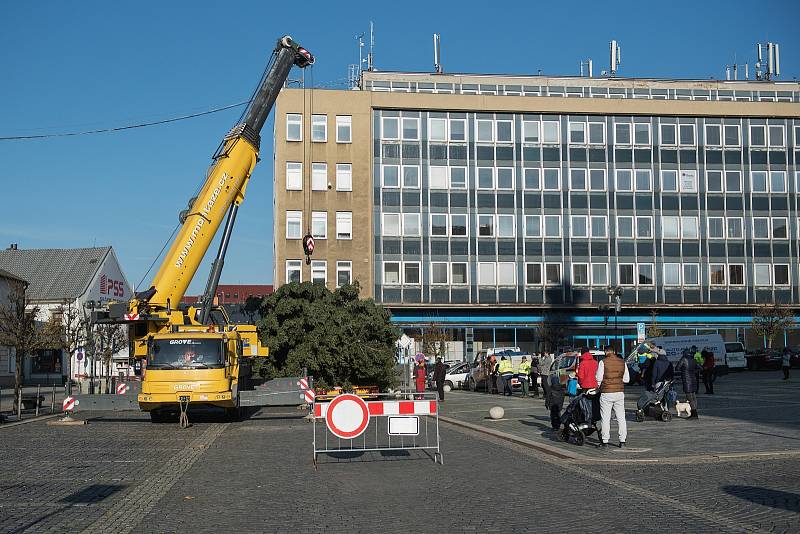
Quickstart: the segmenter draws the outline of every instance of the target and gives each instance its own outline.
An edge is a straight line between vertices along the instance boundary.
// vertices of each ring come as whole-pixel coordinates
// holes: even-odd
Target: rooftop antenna
[[[434,33],[433,36],[434,60],[434,68],[436,73],[442,73],[441,57],[440,42],[441,37],[439,33]]]
[[[779,45],[776,43],[768,42],[764,45],[756,43],[757,52],[756,75],[756,79],[768,81],[775,77],[780,76],[780,60]],[[766,52],[766,65],[764,63],[762,49],[763,45]],[[765,66],[766,70],[762,71]]]
[[[615,76],[619,65],[621,64],[621,46],[619,46],[616,40],[612,40],[610,44],[610,67],[609,72],[611,77]]]
[[[580,62],[580,76],[584,78],[584,65],[588,66],[587,67],[588,76],[589,78],[593,77],[593,62],[590,58],[586,60]]]
[[[367,57],[367,70],[371,72],[374,70],[374,48],[375,44],[374,33],[374,25],[372,21],[370,21],[370,40],[369,51]]]

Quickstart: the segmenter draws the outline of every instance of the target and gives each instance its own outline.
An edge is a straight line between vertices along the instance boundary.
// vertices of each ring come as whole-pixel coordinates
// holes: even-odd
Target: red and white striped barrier
[[[75,398],[71,396],[65,397],[62,403],[63,410],[64,412],[73,411],[77,402]]]
[[[122,395],[128,392],[129,388],[129,386],[125,383],[121,383],[116,386],[116,392],[118,395]]]
[[[437,412],[437,401],[433,400],[424,400],[420,401],[365,401],[370,416],[395,415],[435,415]],[[331,403],[329,402],[317,402],[314,406],[314,416],[324,418]]]

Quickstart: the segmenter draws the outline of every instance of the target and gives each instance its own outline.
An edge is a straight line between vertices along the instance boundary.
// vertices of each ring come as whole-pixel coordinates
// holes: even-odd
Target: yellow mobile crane
[[[152,421],[161,421],[168,412],[180,411],[181,426],[188,425],[187,409],[189,405],[202,404],[224,408],[232,419],[238,415],[240,386],[249,367],[242,359],[268,355],[268,349],[260,344],[255,325],[230,324],[224,310],[213,303],[238,207],[243,200],[247,184],[259,157],[260,131],[293,65],[303,68],[314,63],[314,57],[286,35],[279,40],[268,66],[240,122],[225,137],[213,157],[212,166],[198,195],[190,200],[188,209],[180,213],[181,227],[148,290],[136,294],[130,302],[111,305],[105,322],[128,323],[132,356],[146,361],[141,393],[137,396],[140,408],[150,413]],[[197,305],[184,310],[179,309],[179,304],[221,224],[226,219],[223,235],[204,293]]]

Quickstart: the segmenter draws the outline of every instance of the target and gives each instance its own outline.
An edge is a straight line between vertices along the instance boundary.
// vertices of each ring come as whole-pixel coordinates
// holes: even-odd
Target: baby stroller
[[[637,402],[636,421],[643,422],[646,416],[665,422],[671,421],[672,417],[670,410],[670,394],[672,387],[672,380],[667,380],[656,384],[654,391],[644,391]]]
[[[581,446],[585,444],[585,438],[595,432],[599,435],[600,433],[596,423],[599,419],[599,415],[594,402],[587,394],[594,394],[595,390],[591,389],[580,393],[569,404],[561,416],[561,424],[564,426],[557,432],[558,441],[567,442],[573,439],[576,445]]]

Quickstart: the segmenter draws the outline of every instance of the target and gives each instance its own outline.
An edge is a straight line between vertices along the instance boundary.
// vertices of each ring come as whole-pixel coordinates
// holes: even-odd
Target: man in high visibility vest
[[[527,398],[529,390],[529,377],[531,370],[531,362],[528,361],[526,356],[522,356],[522,360],[519,366],[517,378],[521,381],[523,398]]]
[[[503,380],[504,396],[512,396],[511,381],[513,375],[513,366],[510,360],[505,357],[507,356],[501,356],[501,362],[500,360],[498,371]]]

